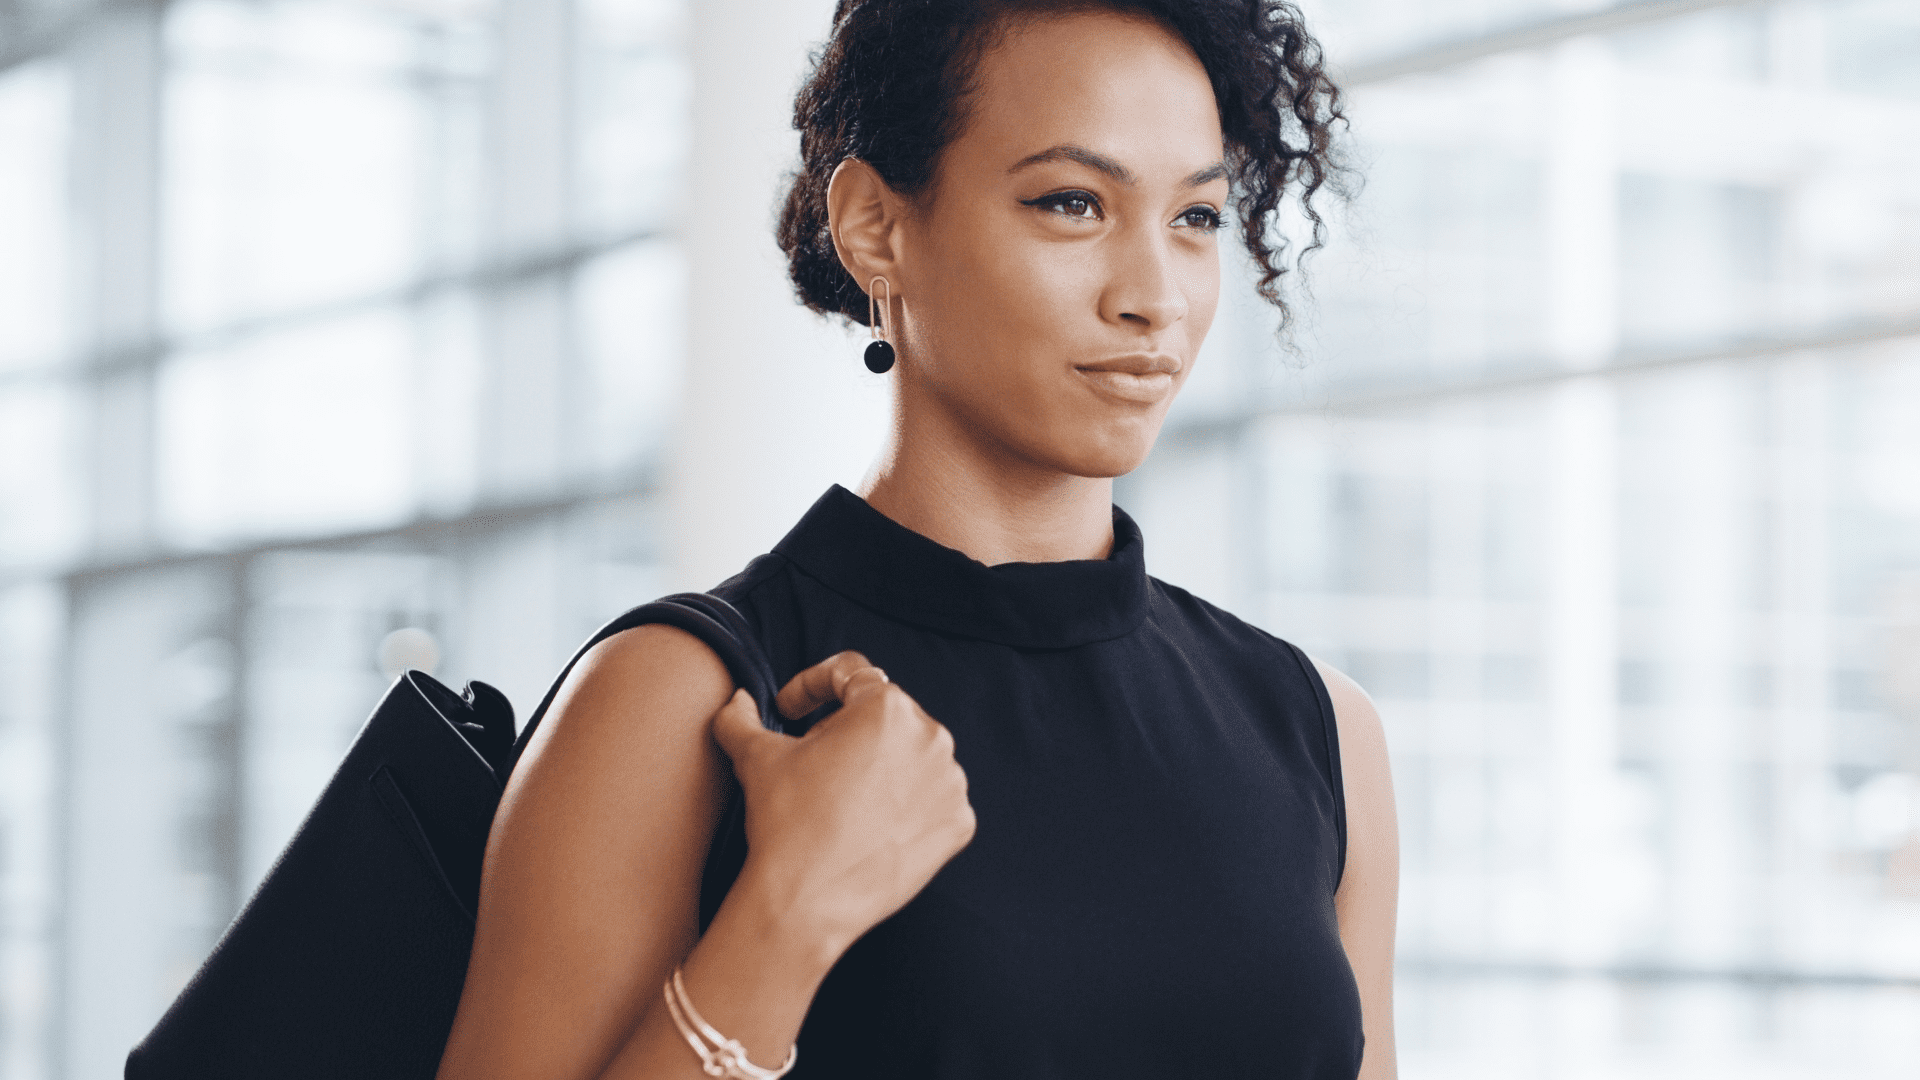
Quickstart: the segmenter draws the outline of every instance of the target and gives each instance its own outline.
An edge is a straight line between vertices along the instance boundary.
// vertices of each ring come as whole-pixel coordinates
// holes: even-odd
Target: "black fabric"
[[[654,622],[677,626],[705,640],[760,706],[763,724],[780,731],[771,672],[741,614],[711,595],[682,594],[631,610],[603,627],[571,659],[516,741],[511,706],[497,690],[476,682],[461,696],[417,670],[403,674],[379,703],[296,835],[189,985],[126,1061],[127,1080],[430,1080],[437,1068],[464,982],[487,833],[505,780],[573,664],[594,644],[622,630]],[[702,912],[715,910],[745,856],[738,793],[733,793],[703,878]]]
[[[1352,1080],[1362,1046],[1358,992],[1338,936],[1333,899],[1344,861],[1344,805],[1331,703],[1314,667],[1299,650],[1146,573],[1140,530],[1116,507],[1109,559],[988,567],[898,525],[843,488],[830,489],[776,548],[714,591],[745,613],[781,681],[844,648],[862,652],[952,731],[979,825],[974,840],[909,904],[854,945],[825,980],[801,1032],[797,1078],[1152,1078],[1214,1076]]]

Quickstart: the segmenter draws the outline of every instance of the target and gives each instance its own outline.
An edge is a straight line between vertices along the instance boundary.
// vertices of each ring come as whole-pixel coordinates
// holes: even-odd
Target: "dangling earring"
[[[874,340],[865,348],[864,359],[867,368],[876,374],[888,372],[897,358],[893,346],[885,337],[879,312],[885,310],[890,314],[890,285],[884,277],[875,277],[870,284],[869,294],[870,316],[869,324]],[[875,300],[875,289],[886,289],[887,295],[884,301]]]

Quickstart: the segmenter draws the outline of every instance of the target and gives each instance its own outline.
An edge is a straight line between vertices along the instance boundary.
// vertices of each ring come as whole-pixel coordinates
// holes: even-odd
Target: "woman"
[[[795,107],[804,156],[780,228],[801,298],[817,310],[869,321],[895,352],[893,433],[859,494],[832,489],[773,552],[716,590],[747,614],[785,684],[778,705],[802,735],[767,733],[714,655],[681,631],[650,626],[609,638],[576,669],[508,787],[490,838],[474,952],[441,1079],[762,1076],[800,1050],[793,1077],[1393,1077],[1390,974],[1398,854],[1384,746],[1374,709],[1353,682],[1206,603],[1144,575],[1140,533],[1111,503],[1111,479],[1141,464],[1209,329],[1220,286],[1218,235],[1231,195],[1270,300],[1280,268],[1266,230],[1284,189],[1319,187],[1339,102],[1294,11],[1280,2],[1058,3],[841,0],[831,39]],[[732,775],[744,789],[750,855],[702,933],[699,881]],[[721,1061],[684,1004],[745,1055],[746,1066]]]

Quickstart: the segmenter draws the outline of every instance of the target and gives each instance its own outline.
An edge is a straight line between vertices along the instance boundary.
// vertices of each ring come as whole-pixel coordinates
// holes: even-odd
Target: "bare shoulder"
[[[709,720],[732,691],[731,679],[719,657],[699,639],[677,628],[655,624],[624,631],[596,644],[571,671],[507,783],[495,820],[483,882],[482,931],[489,895],[522,884],[517,868],[572,858],[590,859],[603,871],[618,866],[639,874],[651,843],[673,851],[698,835],[716,809],[723,771],[722,757],[710,737]],[[615,857],[601,845],[618,840],[626,851]]]
[[[439,1075],[443,1080],[537,1075],[585,1076],[610,1057],[672,965],[695,941],[700,870],[724,797],[726,762],[711,737],[710,720],[733,689],[722,661],[700,639],[673,627],[649,625],[622,632],[596,645],[573,669],[509,780],[489,836],[472,957],[461,1002]]]
[[[1354,680],[1328,663],[1314,660],[1334,707],[1348,825],[1347,861],[1340,888],[1342,897],[1357,896],[1385,887],[1397,893],[1398,836],[1397,819],[1385,727],[1370,696]]]
[[[718,656],[702,640],[676,627],[652,623],[618,633],[593,646],[569,674],[550,710],[555,730],[608,719],[684,718],[690,709],[703,717],[711,715],[731,692],[731,678]],[[545,723],[532,742],[536,743],[549,734]]]
[[[1356,764],[1364,766],[1377,763],[1383,771],[1386,766],[1386,743],[1384,729],[1377,708],[1369,695],[1355,680],[1330,664],[1316,657],[1312,659],[1333,704],[1344,770],[1349,776]]]

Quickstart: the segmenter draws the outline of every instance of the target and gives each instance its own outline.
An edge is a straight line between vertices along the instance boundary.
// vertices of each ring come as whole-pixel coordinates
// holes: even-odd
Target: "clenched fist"
[[[795,719],[834,699],[842,706],[799,738],[765,730],[750,695],[739,690],[712,720],[713,737],[728,756],[745,794],[749,857],[741,874],[824,936],[821,944],[839,951],[906,904],[971,838],[976,827],[964,773],[954,757],[952,734],[859,653],[842,652],[796,675],[777,695],[780,713]]]

